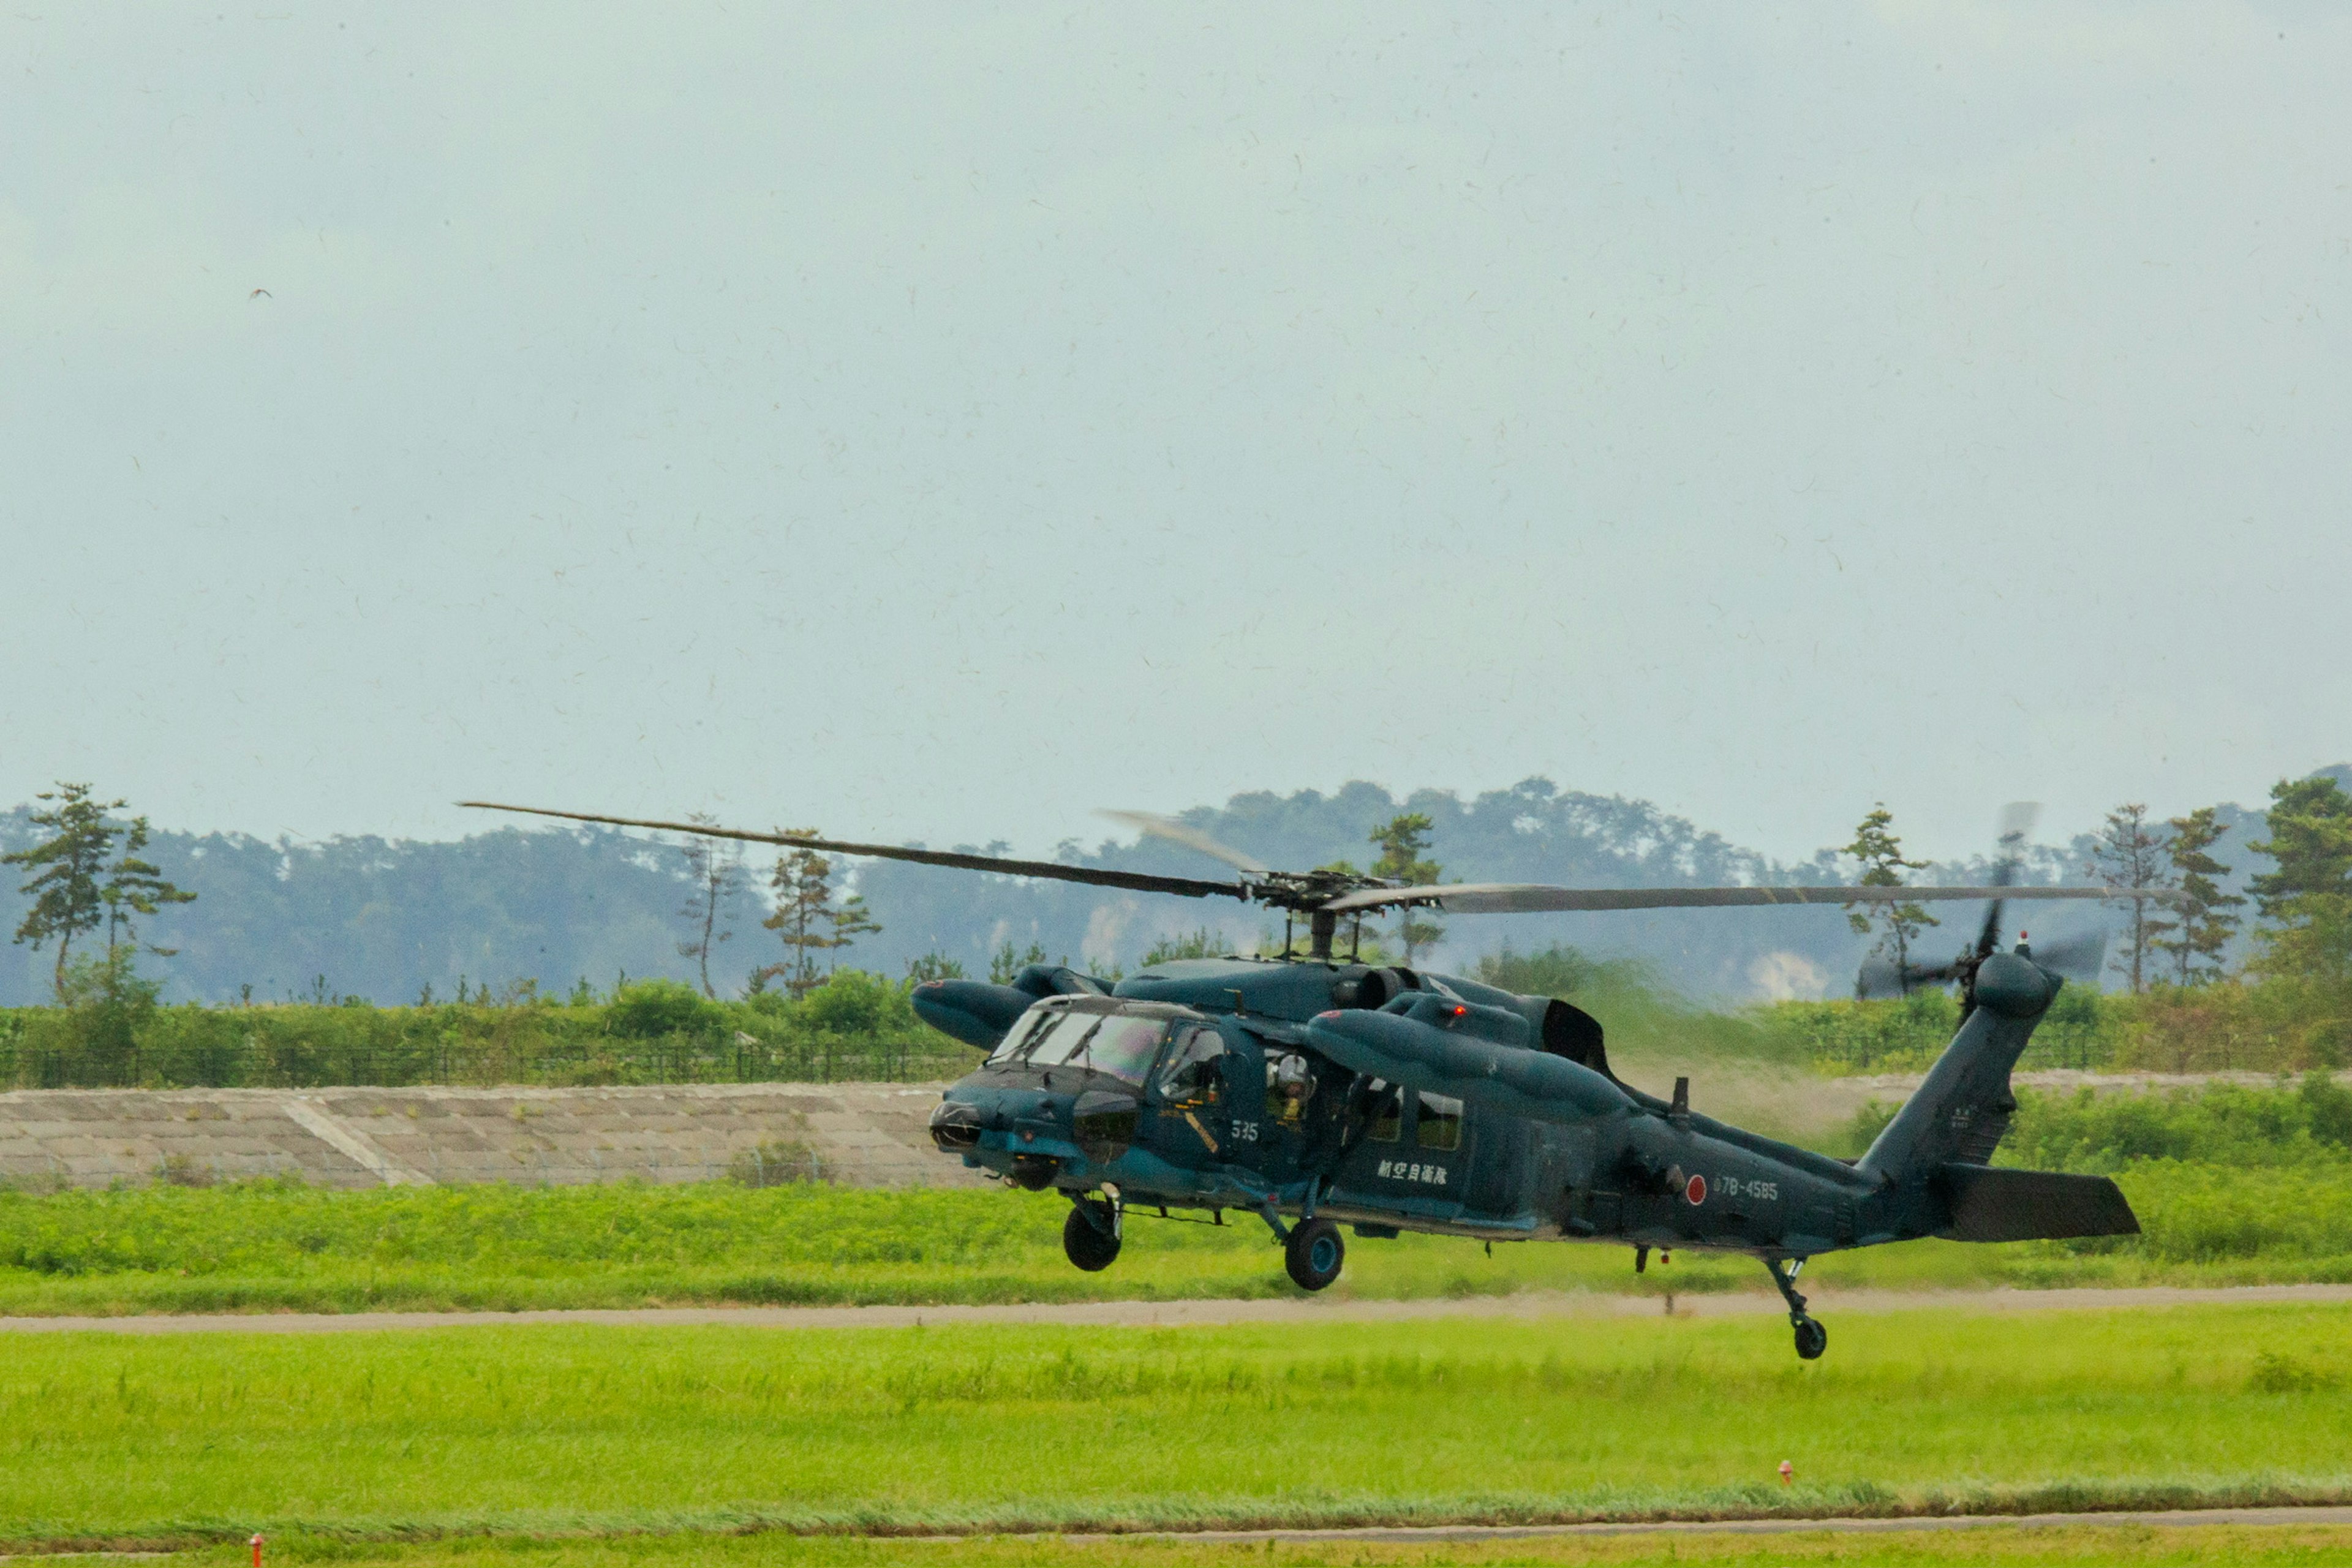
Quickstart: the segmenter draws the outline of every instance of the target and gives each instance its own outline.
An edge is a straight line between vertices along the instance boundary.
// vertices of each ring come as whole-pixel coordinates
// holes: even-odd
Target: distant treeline
[[[312,842],[157,831],[146,851],[172,881],[199,896],[152,926],[173,954],[142,963],[171,1001],[275,1001],[352,993],[386,1005],[530,978],[546,990],[611,986],[619,973],[697,980],[701,959],[677,952],[699,929],[681,915],[696,892],[683,846],[614,831],[503,828],[448,843],[351,837]],[[1451,878],[1637,888],[1714,883],[1851,880],[1854,867],[1827,851],[1809,862],[1776,862],[1643,802],[1570,791],[1540,778],[1470,797],[1425,789],[1403,796],[1359,782],[1334,792],[1254,793],[1182,814],[1184,821],[1277,868],[1370,862],[1369,832],[1407,812],[1428,818],[1427,854]],[[882,862],[854,863],[854,891],[879,927],[831,958],[891,975],[934,953],[979,974],[1006,942],[1100,969],[1130,968],[1160,940],[1209,923],[1224,944],[1246,952],[1280,925],[1263,911],[1223,900],[1195,900]],[[1850,987],[1866,945],[1834,907],[1463,918],[1450,921],[1428,967],[1462,972],[1506,941],[1642,959],[1678,991],[1702,998],[1839,993]],[[762,923],[773,909],[767,866],[754,862],[720,903],[708,958],[716,990],[740,996],[756,971],[793,956]],[[1063,844],[1054,858],[1092,866],[1187,875],[1215,874],[1213,863],[1164,842]],[[0,1004],[49,1000],[51,955],[26,947],[0,949]],[[2233,889],[2269,863],[2242,847],[2261,833],[2261,813],[2221,807]],[[2085,880],[2091,839],[2029,850],[2024,880]],[[2095,907],[2042,912],[2035,934],[2055,938],[2113,918]],[[0,815],[0,851],[30,847],[40,836],[25,807]],[[1988,869],[1988,856],[1927,868],[1921,880],[1963,881]],[[0,922],[13,930],[25,908],[14,876],[0,879]],[[1961,939],[1950,925],[1922,940],[1923,953],[1938,960]],[[855,837],[857,824],[823,825]]]
[[[2139,995],[2067,985],[2037,1028],[2018,1070],[2064,1068],[2117,1072],[2195,1073],[2231,1071],[2292,1073],[2342,1068],[2344,1022],[2298,986],[2225,981],[2193,987],[2157,986]],[[1838,1075],[1923,1071],[1948,1045],[1959,1019],[1958,1001],[1942,988],[1928,988],[1899,1000],[1791,1002],[1754,1009],[1749,1013],[1769,1037],[1822,1071]]]
[[[845,970],[800,1001],[772,992],[743,1001],[711,1001],[677,981],[631,982],[616,994],[551,998],[528,994],[382,1008],[357,998],[289,1004],[157,1006],[136,1019],[110,1019],[101,1011],[48,1006],[0,1009],[0,1089],[634,1084],[772,1081],[918,1081],[961,1076],[978,1055],[921,1025],[908,1004],[910,984]],[[1899,1001],[1788,1002],[1706,1014],[1643,984],[1638,969],[1596,964],[1579,986],[1545,985],[1525,958],[1484,964],[1485,978],[1533,990],[1569,989],[1607,1023],[1612,1049],[1650,1066],[1696,1069],[1732,1058],[1773,1061],[1833,1075],[1919,1072],[1947,1046],[1959,1019],[1957,1001],[1938,988]],[[2332,1021],[2310,1016],[2289,988],[2226,982],[2192,988],[2158,987],[2138,997],[2067,986],[2036,1033],[2020,1070],[2294,1073],[2345,1066]]]
[[[631,982],[612,994],[549,998],[529,991],[410,1006],[378,1007],[360,998],[294,1004],[154,1006],[125,1018],[94,1006],[0,1008],[0,1089],[112,1087],[300,1088],[361,1086],[533,1084],[553,1086],[764,1081],[919,1081],[968,1071],[975,1053],[919,1024],[908,1005],[909,984],[846,971],[801,1001],[772,992],[741,1002],[712,1001],[677,981]]]

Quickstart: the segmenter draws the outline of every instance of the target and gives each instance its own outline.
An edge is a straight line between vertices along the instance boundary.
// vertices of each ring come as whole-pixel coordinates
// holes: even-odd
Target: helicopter
[[[1761,1261],[1786,1304],[1799,1357],[1817,1360],[1829,1337],[1796,1285],[1810,1258],[1925,1237],[1989,1242],[2137,1234],[2137,1219],[2111,1179],[1991,1166],[2016,1108],[2009,1074],[2064,982],[2022,942],[1997,952],[2006,901],[2165,896],[2140,889],[2014,885],[2022,827],[2003,835],[2004,855],[1988,885],[1594,889],[1514,883],[1405,885],[1346,870],[1273,870],[1181,822],[1143,813],[1106,813],[1140,831],[1224,862],[1235,875],[1214,879],[483,802],[465,806],[1192,898],[1228,898],[1284,913],[1281,954],[1164,961],[1110,984],[1065,965],[1029,964],[1004,984],[959,978],[925,981],[910,996],[919,1018],[986,1056],[943,1093],[927,1125],[940,1151],[1017,1188],[1065,1196],[1065,1255],[1082,1271],[1111,1267],[1131,1216],[1223,1222],[1228,1212],[1262,1220],[1299,1289],[1323,1290],[1343,1272],[1347,1226],[1360,1240],[1421,1232],[1486,1241],[1562,1240],[1632,1247],[1637,1272],[1655,1249],[1746,1254]],[[1663,1100],[1613,1072],[1600,1021],[1563,998],[1515,994],[1465,977],[1358,960],[1364,917],[1423,904],[1454,914],[1987,901],[1979,939],[1949,965],[1899,977],[1904,986],[1946,979],[1963,988],[1963,1021],[1918,1088],[1858,1160],[1836,1159],[1738,1128],[1693,1110],[1686,1077]],[[1346,958],[1334,950],[1342,920],[1358,937]]]

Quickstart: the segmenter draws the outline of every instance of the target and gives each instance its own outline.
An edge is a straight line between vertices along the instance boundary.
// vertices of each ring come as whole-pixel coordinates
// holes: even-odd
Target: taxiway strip
[[[1156,1538],[1236,1543],[1335,1542],[1456,1542],[1589,1535],[1736,1533],[1774,1535],[1804,1532],[1868,1533],[2007,1528],[2255,1526],[2352,1526],[2352,1506],[2325,1506],[2026,1514],[1927,1515],[1868,1518],[1837,1517],[1718,1521],[1637,1521],[1480,1526],[1465,1525],[1154,1532]],[[1075,1536],[1071,1539],[1108,1540],[1110,1536]]]
[[[1140,1300],[958,1306],[719,1307],[455,1312],[250,1313],[0,1318],[0,1333],[83,1332],[159,1334],[198,1332],[312,1333],[556,1324],[649,1327],[719,1326],[786,1330],[1020,1324],[1133,1327],[1476,1319],[1538,1319],[1575,1316],[1658,1316],[1667,1310],[1668,1298],[1591,1292],[1523,1292],[1510,1296],[1391,1300],[1311,1299]],[[2195,1305],[2352,1302],[2352,1284],[2310,1284],[2218,1288],[2076,1289],[2040,1290],[1808,1292],[1819,1316],[1945,1309],[1979,1311],[2116,1310]],[[1776,1296],[1742,1292],[1673,1296],[1674,1316],[1780,1315],[1786,1310]]]

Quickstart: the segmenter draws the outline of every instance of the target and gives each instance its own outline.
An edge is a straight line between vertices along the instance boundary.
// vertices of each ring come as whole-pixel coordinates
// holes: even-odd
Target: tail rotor
[[[1975,942],[1941,965],[1898,964],[1880,955],[1865,960],[1857,976],[1856,994],[1859,999],[1881,999],[1906,995],[1925,984],[1958,984],[1961,987],[1964,1009],[1970,1004],[1977,971],[1985,960],[1998,951],[2005,900],[1997,897],[1990,900]],[[2014,886],[2022,868],[2024,847],[2041,810],[2038,802],[2014,802],[2002,807],[1996,823],[1997,858],[1984,884],[1994,889]],[[2072,973],[2080,963],[2079,950],[2086,940],[2095,940],[2099,951],[2090,959],[2090,973],[2095,974],[2104,958],[2105,936],[2103,931],[2093,939],[2074,938],[2051,947],[2051,956],[2036,955],[2036,961],[2061,973]],[[2064,965],[2053,960],[2061,955],[2068,962]]]

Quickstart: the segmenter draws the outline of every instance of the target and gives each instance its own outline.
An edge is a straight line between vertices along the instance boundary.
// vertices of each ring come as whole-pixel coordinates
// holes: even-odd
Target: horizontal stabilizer
[[[1937,1184],[1949,1205],[1950,1223],[1937,1234],[1959,1241],[1993,1242],[2139,1234],[2140,1225],[2116,1183],[2106,1177],[2036,1172],[1949,1162],[1939,1168]]]

